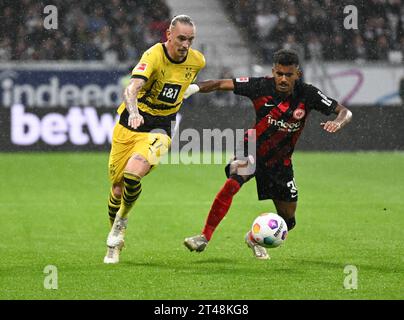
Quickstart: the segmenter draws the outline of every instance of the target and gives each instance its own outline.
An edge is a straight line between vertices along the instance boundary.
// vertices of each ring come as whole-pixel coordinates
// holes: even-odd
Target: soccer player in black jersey
[[[254,160],[251,156],[243,158],[237,157],[226,167],[226,174],[228,178],[222,188],[216,196],[207,218],[202,234],[185,239],[184,244],[192,251],[203,251],[211,238],[214,231],[229,210],[233,197],[245,182],[255,176],[259,200],[272,199],[278,213],[286,222],[289,230],[293,229],[296,224],[295,215],[298,197],[298,192],[294,178],[292,163],[291,159],[295,145],[303,129],[308,115],[314,109],[326,115],[336,114],[336,119],[321,123],[324,130],[331,133],[337,132],[351,120],[352,112],[334,100],[328,97],[315,87],[300,81],[301,74],[298,57],[295,52],[288,50],[279,50],[274,56],[273,77],[245,78],[213,80],[199,82],[190,86],[185,95],[185,98],[199,91],[204,93],[219,90],[233,90],[235,94],[246,96],[252,100],[256,114],[255,132],[256,154]],[[245,240],[257,259],[269,259],[268,253],[265,248],[259,245],[252,239],[251,234],[247,233]],[[252,174],[241,174],[239,169],[249,166],[254,161],[257,169]],[[245,139],[248,143],[248,134]]]

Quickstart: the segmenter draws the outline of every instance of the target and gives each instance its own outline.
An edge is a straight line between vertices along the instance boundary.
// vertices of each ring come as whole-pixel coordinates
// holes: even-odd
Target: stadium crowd
[[[240,26],[252,48],[267,62],[271,62],[271,57],[276,50],[283,48],[295,49],[301,58],[309,59],[338,60],[370,60],[383,61],[388,60],[391,53],[396,53],[402,60],[404,56],[404,4],[402,0],[351,0],[344,5],[342,1],[322,0],[303,0],[299,1],[287,0],[225,0],[224,5],[236,24]],[[349,4],[356,6],[358,14],[358,30],[348,30],[344,28],[344,18],[349,15],[344,13],[344,7]]]
[[[142,52],[155,43],[164,40],[166,30],[171,18],[169,9],[164,0],[113,0],[106,2],[73,0],[69,1],[59,0],[46,1],[28,0],[5,0],[0,2],[0,61],[15,60],[98,60],[123,61],[137,59]],[[46,5],[56,5],[58,16],[58,29],[45,30],[43,22],[47,14],[43,13]]]
[[[3,0],[0,4],[0,61],[19,60],[80,60],[131,61],[138,59],[141,53],[156,42],[165,40],[165,32],[172,17],[165,0],[113,0],[106,2],[73,0],[69,1],[55,0],[45,2],[36,0]],[[358,30],[348,30],[344,29],[344,5],[341,1],[321,0],[222,0],[225,8],[248,41],[253,52],[262,58],[264,62],[270,63],[274,52],[282,47],[297,50],[301,59],[346,60],[366,60],[387,61],[393,52],[404,60],[404,0],[350,0],[349,4],[355,5],[358,9]],[[58,30],[44,30],[43,22],[46,15],[42,10],[48,4],[57,6],[58,12]]]

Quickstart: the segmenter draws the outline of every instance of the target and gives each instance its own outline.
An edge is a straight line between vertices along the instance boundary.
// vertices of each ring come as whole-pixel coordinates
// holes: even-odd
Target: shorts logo
[[[302,119],[305,115],[305,110],[303,109],[296,109],[293,113],[293,117],[298,120]]]
[[[236,82],[249,82],[249,77],[239,77],[241,78],[236,78]]]
[[[111,176],[115,176],[116,172],[116,166],[113,164],[111,164],[109,168],[109,172]]]
[[[135,68],[136,72],[137,71],[143,72],[146,71],[148,64],[146,63],[138,63],[136,67]]]

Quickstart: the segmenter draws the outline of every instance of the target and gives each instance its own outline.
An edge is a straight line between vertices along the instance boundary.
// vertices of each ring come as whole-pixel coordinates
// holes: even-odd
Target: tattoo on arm
[[[138,113],[137,102],[137,95],[140,90],[143,86],[145,82],[143,79],[132,79],[130,83],[126,88],[124,92],[124,101],[126,105],[127,110],[131,113]]]

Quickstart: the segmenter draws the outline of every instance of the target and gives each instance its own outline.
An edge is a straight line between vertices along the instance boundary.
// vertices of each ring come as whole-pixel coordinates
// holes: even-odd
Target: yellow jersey
[[[183,95],[190,84],[195,81],[198,73],[205,65],[205,59],[202,53],[194,49],[190,48],[186,57],[183,61],[179,62],[172,60],[169,56],[166,48],[163,43],[159,43],[146,50],[140,60],[132,71],[132,78],[140,78],[147,81],[137,95],[139,113],[144,117],[144,124],[134,131],[148,132],[154,129],[163,129],[170,132],[171,122],[175,120],[175,115],[181,107],[183,100]],[[127,113],[125,102],[122,102],[117,111],[121,116],[120,123],[129,129],[134,130],[127,125],[128,111]]]

